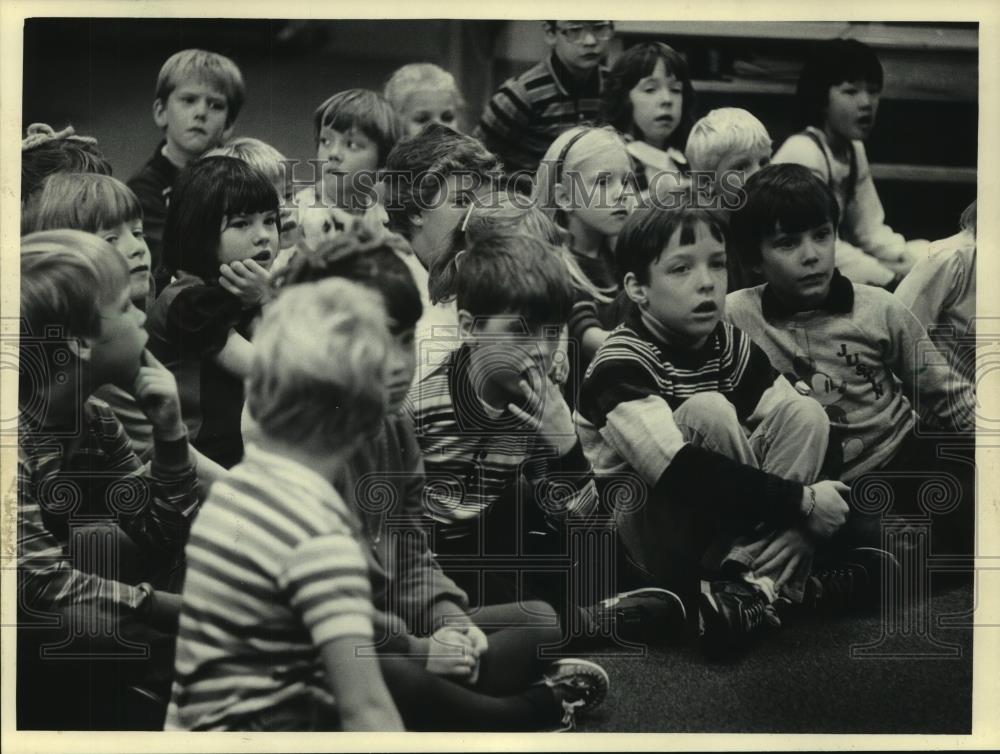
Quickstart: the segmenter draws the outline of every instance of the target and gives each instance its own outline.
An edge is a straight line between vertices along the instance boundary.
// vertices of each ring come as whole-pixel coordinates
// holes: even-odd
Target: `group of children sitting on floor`
[[[463,104],[452,76],[429,63],[403,66],[379,93],[357,89],[333,94],[314,113],[317,173],[303,184],[277,149],[253,138],[229,139],[245,95],[241,73],[228,57],[197,50],[178,51],[160,70],[153,110],[165,140],[128,185],[115,178],[93,139],[33,125],[22,148],[21,349],[18,479],[19,616],[24,719],[51,727],[53,710],[66,709],[58,727],[130,727],[138,699],[154,706],[153,723],[184,730],[565,730],[607,696],[610,679],[599,663],[573,656],[598,647],[641,653],[644,644],[698,634],[708,654],[727,653],[805,613],[870,607],[899,565],[881,538],[882,516],[849,488],[883,478],[896,488],[896,513],[916,510],[910,477],[945,466],[967,480],[974,408],[969,337],[975,310],[975,204],[962,217],[962,233],[933,245],[905,241],[886,226],[862,143],[875,121],[883,70],[869,49],[845,40],[819,45],[798,86],[808,125],[773,156],[764,124],[744,110],[723,107],[695,121],[692,86],[683,58],[663,43],[636,44],[605,70],[599,68],[614,24],[558,21],[543,25],[553,55],[503,86],[487,107],[477,138],[457,131]],[[972,490],[966,483],[959,501],[934,519],[937,547],[970,548]],[[43,651],[55,644],[95,661],[70,671]],[[101,664],[135,647],[148,648],[143,660]]]

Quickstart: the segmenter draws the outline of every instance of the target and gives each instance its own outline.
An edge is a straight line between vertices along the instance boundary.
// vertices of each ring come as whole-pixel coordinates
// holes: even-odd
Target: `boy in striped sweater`
[[[599,115],[603,80],[601,64],[614,33],[612,21],[585,22],[548,20],[543,23],[546,44],[552,49],[551,54],[523,73],[504,82],[485,108],[475,136],[481,139],[488,149],[500,157],[508,174],[519,173],[523,176],[534,172],[549,146],[559,134],[571,127],[596,120]]]
[[[802,602],[817,543],[831,536],[845,521],[848,506],[841,496],[848,488],[839,482],[818,481],[827,445],[828,420],[820,407],[797,393],[745,334],[721,320],[725,301],[727,268],[724,229],[716,217],[701,209],[685,206],[672,210],[640,210],[629,218],[617,242],[616,259],[625,292],[637,306],[628,319],[611,334],[599,350],[584,379],[577,416],[578,430],[598,475],[638,474],[646,484],[645,504],[620,507],[615,518],[630,557],[657,580],[690,598],[696,590],[700,573],[715,581],[702,584],[699,602],[706,651],[734,647],[766,627],[780,625],[775,601]]]
[[[175,583],[186,534],[198,508],[195,472],[181,416],[176,384],[170,372],[145,350],[144,314],[130,301],[129,270],[124,258],[98,236],[71,229],[30,233],[21,240],[21,319],[17,491],[19,725],[24,728],[108,729],[136,724],[137,710],[122,690],[135,683],[157,692],[170,662],[170,635],[176,632],[180,601]],[[151,426],[152,452],[148,472],[133,452],[124,429],[107,404],[92,395],[97,388],[110,383],[131,393]],[[140,643],[150,650],[147,659],[127,655]]]
[[[436,363],[414,384],[407,401],[428,474],[424,508],[432,523],[435,551],[443,568],[469,595],[474,605],[525,600],[524,582],[559,611],[571,633],[622,633],[627,624],[644,637],[662,629],[683,611],[675,595],[659,588],[610,598],[586,611],[579,607],[602,595],[568,596],[566,588],[568,572],[544,575],[526,570],[521,561],[529,555],[551,556],[565,551],[560,527],[573,521],[592,524],[599,505],[590,465],[577,438],[570,410],[551,375],[557,358],[561,331],[570,314],[575,293],[557,249],[531,236],[500,233],[481,239],[456,257],[456,288],[460,338],[443,358],[426,352],[428,348],[445,348],[441,338],[421,345],[420,360]],[[590,561],[574,566],[589,569],[589,582],[605,583],[614,578],[607,564]]]

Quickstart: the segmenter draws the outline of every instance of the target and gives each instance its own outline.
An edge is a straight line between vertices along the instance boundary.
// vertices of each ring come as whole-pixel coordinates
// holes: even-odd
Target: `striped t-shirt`
[[[226,480],[216,483],[193,526],[186,551],[187,569],[175,663],[175,677],[166,724],[168,730],[239,730],[262,711],[329,708],[333,717],[333,702],[318,651],[326,641],[353,636],[361,646],[372,642],[372,607],[366,561],[357,539],[357,522],[329,482],[298,462],[251,447]]]

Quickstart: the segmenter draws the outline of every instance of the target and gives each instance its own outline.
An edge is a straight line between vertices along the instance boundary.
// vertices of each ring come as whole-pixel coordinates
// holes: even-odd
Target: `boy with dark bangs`
[[[635,563],[657,581],[693,600],[697,592],[705,651],[712,653],[739,648],[751,638],[781,624],[779,612],[786,605],[810,602],[821,577],[811,572],[817,549],[843,525],[847,512],[845,484],[819,480],[827,446],[828,422],[820,406],[798,394],[748,336],[722,319],[727,279],[725,228],[715,215],[691,205],[672,210],[641,209],[630,217],[617,241],[616,258],[625,292],[637,307],[605,341],[585,375],[578,410],[578,430],[597,473],[610,476],[627,470],[638,474],[647,485],[646,504],[616,511],[620,535]]]

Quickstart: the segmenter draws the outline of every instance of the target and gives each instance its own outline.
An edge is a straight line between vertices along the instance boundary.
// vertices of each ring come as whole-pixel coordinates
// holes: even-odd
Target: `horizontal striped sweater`
[[[148,471],[134,454],[125,431],[106,403],[92,397],[84,403],[80,417],[82,432],[79,444],[67,455],[63,435],[43,429],[24,415],[19,427],[17,468],[19,608],[36,617],[52,611],[75,609],[82,615],[113,611],[124,618],[133,614],[143,600],[143,593],[135,586],[77,569],[70,554],[73,527],[113,521],[140,547],[151,571],[175,560],[183,546],[188,528],[198,509],[196,478],[186,438],[175,441],[154,440],[152,458]],[[92,553],[94,562],[113,553]]]
[[[588,81],[577,83],[553,53],[523,73],[504,82],[485,107],[479,126],[474,135],[500,157],[507,173],[524,170],[534,172],[549,146],[560,133],[574,126],[595,121],[599,114],[603,71],[598,69]]]
[[[765,354],[746,335],[726,322],[720,322],[701,349],[687,350],[665,344],[648,329],[636,310],[610,334],[585,374],[576,415],[578,433],[597,475],[610,478],[623,472],[638,474],[645,486],[644,496],[651,501],[715,509],[724,514],[782,525],[795,521],[800,515],[802,485],[744,465],[715,452],[686,442],[673,418],[673,411],[694,394],[717,391],[733,404],[740,422],[748,427],[761,419],[760,413],[782,390],[794,391],[784,378],[776,373]],[[629,516],[618,511],[619,524]]]

